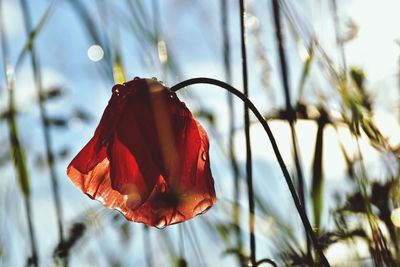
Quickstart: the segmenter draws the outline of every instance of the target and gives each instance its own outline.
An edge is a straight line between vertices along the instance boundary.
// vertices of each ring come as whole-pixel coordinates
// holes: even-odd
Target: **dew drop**
[[[135,76],[133,80],[138,80],[141,79],[137,76]]]
[[[157,81],[159,80],[155,77],[150,78],[155,81]]]
[[[118,85],[114,85],[112,88],[112,93],[116,93],[118,95],[120,92],[121,85],[117,84]]]
[[[201,156],[202,160],[206,161],[207,160],[207,156],[205,151],[202,151],[202,152]]]
[[[193,210],[193,212],[197,215],[203,214],[204,213],[210,209],[213,203],[212,203],[211,199],[204,199],[198,203]]]
[[[164,216],[160,218],[156,221],[155,226],[156,228],[161,229],[165,228],[167,224],[166,216],[165,218]]]
[[[167,187],[166,187],[165,183],[162,183],[161,185],[160,183],[159,190],[161,193],[165,193],[167,191]]]

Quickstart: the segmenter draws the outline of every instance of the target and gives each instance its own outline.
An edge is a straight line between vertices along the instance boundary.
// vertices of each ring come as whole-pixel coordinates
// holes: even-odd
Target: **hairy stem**
[[[317,238],[313,230],[298,196],[296,190],[278,147],[277,143],[269,126],[267,122],[264,118],[259,111],[249,99],[249,98],[237,89],[230,85],[226,83],[219,80],[208,78],[200,77],[202,78],[195,78],[183,81],[177,84],[170,88],[170,90],[175,92],[187,86],[195,84],[208,84],[215,85],[219,87],[223,88],[233,94],[239,98],[246,104],[247,108],[251,110],[263,127],[271,143],[273,150],[283,174],[298,213],[304,226],[318,253],[323,266],[329,267],[330,265],[326,258],[324,254]]]

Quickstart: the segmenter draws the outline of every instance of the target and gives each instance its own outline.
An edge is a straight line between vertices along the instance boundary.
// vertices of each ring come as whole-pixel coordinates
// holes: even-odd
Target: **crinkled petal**
[[[179,100],[176,95],[158,84],[156,91],[145,79],[136,79],[123,85],[117,85],[113,90],[113,95],[106,109],[93,137],[85,147],[81,150],[68,167],[67,174],[76,186],[89,196],[100,201],[107,207],[121,211],[128,220],[144,223],[151,226],[161,227],[184,221],[204,212],[216,202],[214,183],[211,172],[209,157],[209,142],[206,132],[195,119],[184,103]]]
[[[142,90],[138,90],[127,97],[126,103],[126,107],[118,122],[116,129],[116,135],[119,143],[113,145],[113,152],[110,153],[111,159],[111,175],[113,188],[124,193],[127,184],[131,185],[136,184],[142,196],[146,198],[152,191],[159,176],[163,174],[163,164],[156,131],[149,101],[146,93],[147,89],[143,88]]]
[[[165,131],[172,129],[173,140],[167,142],[159,141],[162,150],[162,146],[169,146],[173,144],[174,148],[167,147],[168,155],[168,160],[163,159],[163,163],[173,165],[176,171],[171,171],[169,167],[163,176],[161,174],[157,181],[153,191],[145,203],[132,212],[133,218],[139,218],[148,225],[160,227],[181,222],[203,213],[211,207],[216,201],[213,178],[211,173],[209,157],[209,144],[208,137],[205,131],[182,102],[172,93],[165,89],[164,96],[168,107],[167,111],[161,109],[159,112],[163,112],[169,115],[170,118],[162,117],[171,123],[171,127],[163,126],[164,134],[161,138],[168,136]],[[158,152],[157,157],[163,154],[163,152]],[[174,175],[178,175],[178,177],[170,177]]]

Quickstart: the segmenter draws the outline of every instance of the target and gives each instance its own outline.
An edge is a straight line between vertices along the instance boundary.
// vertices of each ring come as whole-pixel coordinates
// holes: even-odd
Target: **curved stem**
[[[215,85],[219,87],[223,88],[236,96],[242,100],[253,113],[261,124],[267,134],[272,146],[275,155],[277,159],[279,165],[282,171],[295,205],[302,222],[310,237],[320,257],[320,259],[323,265],[329,267],[330,265],[325,256],[312,228],[310,223],[305,213],[292,181],[289,173],[278,147],[277,143],[269,126],[267,122],[263,117],[259,111],[255,106],[249,99],[249,98],[237,89],[230,85],[221,81],[214,79],[201,77],[199,78],[194,78],[186,80],[175,85],[170,88],[171,91],[175,92],[187,86],[195,84],[208,84]]]
[[[256,266],[255,264],[256,267],[264,263],[267,263],[272,266],[276,267],[278,266],[273,260],[266,258],[264,259],[262,259],[256,262]]]

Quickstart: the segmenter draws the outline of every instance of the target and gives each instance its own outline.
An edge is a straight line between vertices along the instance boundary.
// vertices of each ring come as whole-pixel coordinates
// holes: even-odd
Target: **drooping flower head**
[[[98,200],[107,207],[118,210],[129,220],[143,223],[150,226],[162,227],[184,221],[204,212],[216,202],[214,183],[210,169],[209,152],[209,144],[207,133],[195,119],[184,103],[179,100],[175,93],[153,79],[141,79],[137,77],[133,80],[113,87],[113,93],[93,137],[71,162],[67,169],[67,174],[75,185],[91,198]]]

